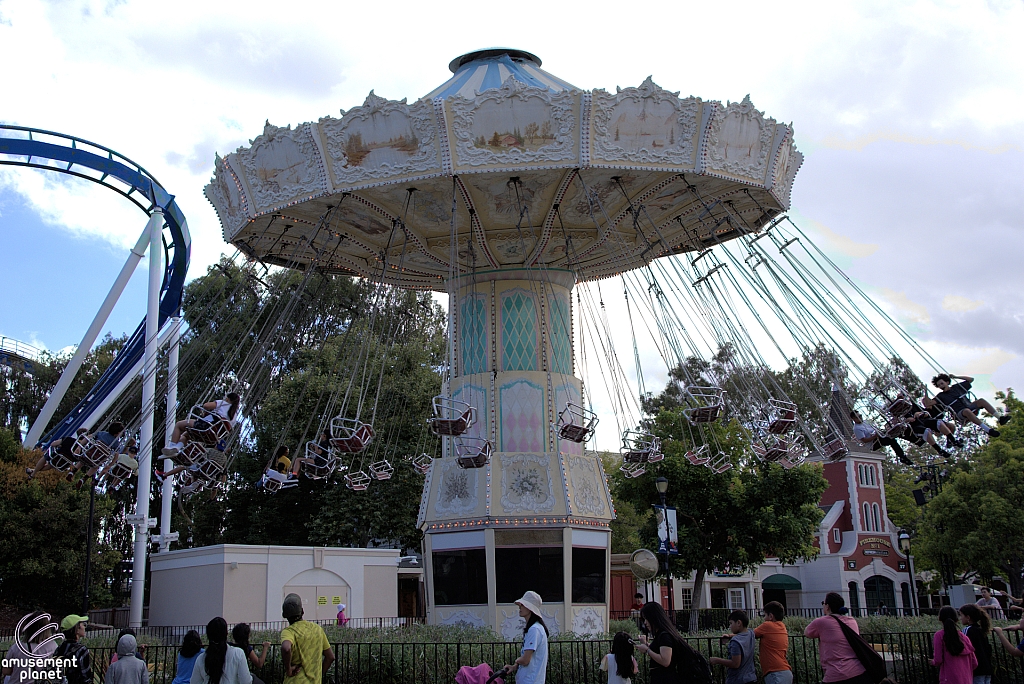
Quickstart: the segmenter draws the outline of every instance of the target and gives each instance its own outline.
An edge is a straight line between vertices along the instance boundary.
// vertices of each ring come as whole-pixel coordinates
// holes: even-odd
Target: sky
[[[1024,3],[1018,0],[948,2],[846,1],[816,2],[646,3],[633,12],[621,3],[545,3],[542,9],[483,3],[378,3],[142,2],[134,0],[0,0],[0,121],[69,133],[112,148],[146,167],[178,200],[193,235],[192,275],[199,275],[225,249],[217,217],[201,192],[212,173],[215,152],[228,153],[261,133],[266,119],[276,125],[298,124],[360,105],[371,89],[384,98],[415,100],[448,78],[447,62],[461,53],[500,44],[539,54],[546,70],[584,89],[637,86],[649,75],[666,89],[724,102],[749,96],[756,106],[778,120],[794,124],[796,141],[806,158],[793,190],[791,215],[834,259],[952,372],[980,376],[985,392],[1024,384],[1024,272],[1019,265],[1024,233]],[[109,190],[52,174],[0,166],[1,334],[54,350],[78,343],[146,221],[142,212]],[[107,324],[114,335],[133,331],[145,312],[145,261]]]

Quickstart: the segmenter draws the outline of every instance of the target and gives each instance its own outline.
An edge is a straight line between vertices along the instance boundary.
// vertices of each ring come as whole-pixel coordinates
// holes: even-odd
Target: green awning
[[[802,585],[800,581],[794,577],[784,574],[775,574],[770,576],[762,581],[762,589],[773,590],[798,590],[802,589]]]

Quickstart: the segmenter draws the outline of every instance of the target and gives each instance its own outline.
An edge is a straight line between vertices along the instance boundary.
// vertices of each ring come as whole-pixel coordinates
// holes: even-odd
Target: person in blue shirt
[[[199,655],[204,651],[200,635],[196,630],[190,630],[185,634],[177,659],[177,666],[175,676],[171,684],[189,684],[192,676],[194,666]]]
[[[731,634],[722,636],[722,640],[728,640],[728,658],[713,657],[708,660],[711,665],[721,665],[727,667],[726,678],[726,684],[755,684],[757,680],[754,662],[755,636],[753,632],[748,629],[749,619],[745,611],[735,610],[728,617]]]

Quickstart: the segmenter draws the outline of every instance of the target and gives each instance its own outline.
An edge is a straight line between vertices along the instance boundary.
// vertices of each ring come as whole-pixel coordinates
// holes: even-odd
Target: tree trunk
[[[1011,557],[1010,563],[1013,565],[1003,565],[1006,584],[1009,586],[1012,595],[1016,597],[1021,597],[1024,593],[1024,580],[1022,580],[1020,569],[1022,564],[1020,558]],[[1012,566],[1015,565],[1016,569]]]
[[[704,569],[700,569],[695,572],[694,586],[693,587],[688,633],[696,633],[699,628],[699,610],[701,606],[701,601],[703,593],[703,585],[706,573]]]

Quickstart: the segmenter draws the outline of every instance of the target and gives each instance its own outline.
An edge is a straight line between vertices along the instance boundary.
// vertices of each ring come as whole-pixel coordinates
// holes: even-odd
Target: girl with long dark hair
[[[208,647],[196,660],[190,684],[252,684],[253,679],[246,662],[246,657],[242,650],[228,644],[228,630],[226,621],[219,616],[209,622],[206,629]]]
[[[938,618],[944,627],[933,636],[933,648],[934,656],[930,664],[939,668],[939,684],[972,684],[974,668],[978,665],[974,647],[969,638],[957,629],[957,611],[949,606],[944,606],[939,610]]]
[[[265,663],[271,643],[267,641],[262,642],[262,650],[258,656],[249,641],[251,632],[250,626],[246,623],[238,623],[233,627],[232,632],[233,645],[241,649],[246,655],[247,660],[252,667],[257,670],[261,670]],[[254,684],[263,684],[263,680],[254,674],[253,679]]]
[[[991,629],[991,621],[987,612],[973,604],[968,604],[960,607],[961,622],[964,626],[963,632],[971,642],[975,649],[975,653],[978,663],[973,672],[973,684],[991,684],[991,680],[994,670],[992,664],[992,649],[989,636]]]
[[[640,611],[641,618],[653,638],[649,644],[645,635],[641,635],[637,650],[648,655],[650,659],[650,684],[678,684],[680,680],[676,666],[682,655],[682,648],[690,648],[673,624],[664,608],[659,603],[647,602]]]
[[[601,662],[600,669],[608,673],[608,684],[630,684],[632,678],[638,671],[638,664],[634,656],[634,647],[633,642],[629,634],[625,632],[617,632],[614,637],[610,653],[606,654]]]
[[[195,663],[199,655],[203,652],[203,648],[201,638],[199,634],[196,630],[189,630],[185,635],[181,644],[177,658],[177,666],[175,676],[171,684],[189,684],[191,679]]]

